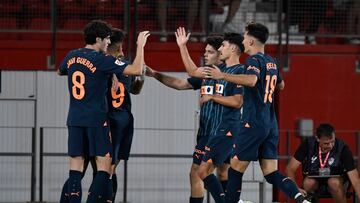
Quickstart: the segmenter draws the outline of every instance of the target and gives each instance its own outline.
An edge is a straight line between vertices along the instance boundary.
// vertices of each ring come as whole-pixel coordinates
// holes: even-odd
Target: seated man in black
[[[320,124],[316,131],[316,136],[305,139],[301,144],[287,166],[286,170],[287,176],[294,180],[295,178],[296,171],[300,165],[302,165],[304,178],[302,183],[303,189],[298,188],[305,195],[309,192],[316,192],[319,187],[323,184],[326,184],[328,190],[337,203],[341,203],[346,202],[345,190],[343,182],[348,178],[356,192],[359,199],[360,197],[360,184],[359,175],[354,163],[353,155],[348,146],[343,141],[336,138],[334,128],[329,124]],[[312,176],[324,176],[322,177],[310,177]]]

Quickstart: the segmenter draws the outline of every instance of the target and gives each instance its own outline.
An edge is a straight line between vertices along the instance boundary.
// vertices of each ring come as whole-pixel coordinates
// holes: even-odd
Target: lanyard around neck
[[[328,152],[325,158],[324,162],[322,162],[322,155],[320,145],[319,148],[319,156],[320,168],[323,169],[325,167],[326,163],[327,162],[329,157],[330,151]]]

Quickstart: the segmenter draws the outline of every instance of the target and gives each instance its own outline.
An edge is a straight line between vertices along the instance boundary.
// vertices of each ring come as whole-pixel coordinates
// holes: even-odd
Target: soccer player
[[[120,74],[114,74],[112,79],[109,84],[108,100],[109,112],[110,131],[112,139],[113,151],[113,162],[111,168],[112,175],[111,180],[113,193],[112,198],[112,202],[114,202],[117,189],[117,183],[116,168],[121,160],[128,160],[131,147],[134,129],[134,119],[131,110],[131,101],[130,94],[139,94],[144,83],[144,75],[139,76],[135,76]],[[124,35],[122,30],[114,28],[110,38],[111,44],[109,45],[107,53],[116,58],[123,58],[124,54],[122,50]]]
[[[110,132],[112,140],[113,152],[111,172],[110,184],[111,190],[109,190],[114,192],[109,196],[113,203],[115,198],[117,187],[116,167],[121,160],[128,160],[133,134],[133,117],[131,111],[131,104],[130,93],[135,94],[139,94],[144,82],[144,76],[120,75],[113,74],[113,77],[109,78],[108,98],[109,111],[108,115],[110,126]],[[124,35],[123,31],[117,28],[113,28],[110,38],[110,43],[107,49],[107,54],[112,56],[121,60],[124,56],[123,49],[123,45]],[[86,158],[83,174],[83,176],[90,160],[95,175],[97,170],[96,165],[92,159]],[[65,203],[69,202],[64,193],[63,198],[59,203]],[[64,191],[67,188],[63,188]]]
[[[267,27],[259,23],[249,23],[246,27],[243,44],[246,52],[249,56],[246,62],[246,70],[244,74],[230,74],[221,72],[219,69],[205,69],[210,78],[228,81],[244,86],[244,103],[240,134],[236,137],[231,162],[231,166],[228,173],[229,177],[226,196],[226,203],[237,203],[240,197],[243,174],[251,161],[260,160],[260,165],[265,178],[270,183],[277,187],[287,194],[291,198],[296,199],[297,202],[307,202],[299,191],[295,183],[289,178],[284,176],[277,170],[277,164],[278,129],[274,106],[274,95],[275,89],[284,90],[284,84],[275,60],[264,52],[266,42],[269,32]]]
[[[240,121],[240,110],[243,100],[243,88],[239,85],[222,80],[204,80],[208,82],[202,89],[202,96],[200,100],[201,105],[212,105],[212,109],[210,119],[211,125],[205,128],[209,133],[209,138],[205,146],[205,151],[198,173],[199,177],[203,180],[205,186],[210,192],[216,203],[221,203],[225,201],[224,196],[224,191],[220,183],[213,173],[215,167],[224,162],[231,153],[233,144],[233,137],[238,136],[238,124]],[[244,72],[244,66],[240,64],[239,60],[241,53],[245,50],[242,43],[243,38],[240,34],[234,33],[226,33],[221,46],[218,50],[220,51],[220,59],[226,63],[219,66],[222,72],[230,74],[239,74]],[[186,45],[190,35],[186,33],[184,28],[181,27],[177,29],[176,38],[180,51],[183,60],[189,76],[197,76],[204,77],[204,75],[200,72],[195,67],[187,64],[191,64],[188,60],[189,57]]]
[[[213,104],[209,103],[201,106],[200,115],[200,122],[198,131],[197,136],[197,141],[193,155],[193,162],[191,166],[190,173],[190,178],[191,194],[189,202],[192,203],[202,203],[204,196],[204,189],[203,182],[198,175],[198,172],[205,149],[205,144],[207,143],[209,135],[209,129],[211,129],[210,117]],[[197,90],[207,86],[205,85],[211,80],[204,80],[199,78],[191,77],[187,79],[179,78],[167,75],[147,67],[146,74],[147,76],[152,77],[159,81],[165,85],[171,88],[179,90],[185,90],[192,89]],[[220,53],[218,50],[222,44],[223,38],[222,36],[214,36],[207,37],[206,44],[204,55],[204,59],[205,65],[210,66],[215,65],[219,65],[223,62],[220,59]],[[222,186],[226,187],[227,181],[227,171],[229,167],[229,163],[221,163],[217,169],[218,177],[221,182]],[[190,57],[189,60],[192,61]]]
[[[84,35],[86,47],[70,51],[65,57],[61,63],[58,72],[61,75],[68,75],[68,88],[70,96],[70,103],[67,121],[68,131],[68,152],[70,164],[69,177],[67,181],[69,196],[69,203],[77,203],[81,202],[81,181],[84,165],[84,156],[94,156],[96,161],[97,168],[97,172],[90,187],[87,202],[99,202],[101,197],[107,194],[106,188],[110,174],[112,146],[108,131],[106,95],[107,91],[107,85],[109,74],[115,73],[133,75],[141,75],[144,61],[143,56],[143,50],[150,32],[146,31],[140,33],[137,40],[137,51],[134,63],[130,65],[111,56],[106,56],[105,53],[110,42],[111,26],[103,21],[97,20],[93,20],[84,27]]]

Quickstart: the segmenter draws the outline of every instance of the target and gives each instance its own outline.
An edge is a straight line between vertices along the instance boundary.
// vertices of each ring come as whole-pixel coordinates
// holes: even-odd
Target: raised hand
[[[178,46],[180,46],[184,45],[188,42],[190,35],[190,33],[186,33],[186,32],[184,27],[179,27],[175,33],[176,39]]]
[[[144,47],[147,41],[148,36],[150,35],[149,31],[143,31],[139,33],[137,40],[137,45]]]

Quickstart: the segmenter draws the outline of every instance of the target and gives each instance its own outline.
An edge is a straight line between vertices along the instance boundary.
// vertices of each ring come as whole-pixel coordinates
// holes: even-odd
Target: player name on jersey
[[[90,61],[85,58],[79,57],[74,57],[70,59],[67,62],[67,68],[71,68],[69,67],[75,63],[83,65],[89,69],[92,73],[95,73],[96,69],[96,68]]]
[[[271,68],[272,69],[277,70],[277,65],[274,63],[266,63],[266,68],[268,72]]]

